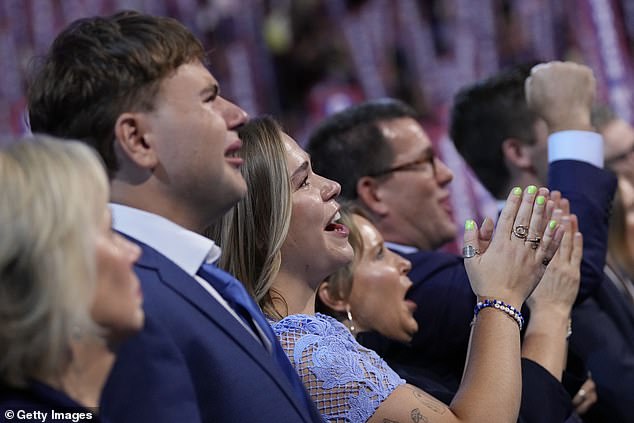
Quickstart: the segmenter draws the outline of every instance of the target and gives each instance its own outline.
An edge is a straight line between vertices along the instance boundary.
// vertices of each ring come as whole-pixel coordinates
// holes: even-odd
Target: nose
[[[218,97],[217,102],[220,113],[226,123],[228,129],[233,130],[239,127],[244,124],[248,120],[248,116],[247,112],[232,102],[222,97]]]
[[[341,188],[340,184],[334,181],[320,176],[323,181],[321,192],[322,197],[324,201],[328,201],[335,198],[340,194]]]
[[[444,186],[448,184],[452,181],[453,177],[453,172],[449,168],[440,158],[436,157],[435,159],[436,161],[435,166],[436,174],[435,176],[437,181],[440,186]]]
[[[128,240],[120,235],[116,234],[118,244],[121,249],[125,254],[132,264],[136,263],[140,257],[141,253],[141,248],[136,244]]]
[[[398,256],[399,262],[399,269],[403,275],[407,275],[411,269],[411,262],[398,254],[394,253]]]

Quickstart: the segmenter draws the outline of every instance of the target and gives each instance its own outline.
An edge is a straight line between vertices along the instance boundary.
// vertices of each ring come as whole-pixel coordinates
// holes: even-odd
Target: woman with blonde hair
[[[109,190],[107,178],[100,161],[90,148],[80,143],[39,136],[15,141],[0,152],[0,225],[2,232],[0,239],[0,409],[9,413],[19,409],[64,412],[77,412],[98,407],[100,393],[114,361],[114,354],[119,344],[142,327],[144,318],[140,285],[131,267],[140,255],[138,247],[112,232],[110,214],[107,204]],[[90,413],[92,421],[98,418]]]
[[[274,330],[325,420],[357,422],[421,421],[432,422],[514,422],[518,415],[521,388],[519,331],[524,323],[518,309],[535,287],[545,270],[544,260],[553,256],[563,233],[556,225],[545,225],[543,202],[535,202],[536,195],[545,195],[545,189],[539,191],[515,189],[510,194],[494,236],[490,224],[479,230],[472,220],[466,223],[465,242],[466,265],[474,292],[478,295],[469,355],[462,384],[453,402],[449,407],[399,378],[376,353],[361,346],[340,322],[330,317],[315,313],[315,296],[321,281],[353,259],[353,252],[348,240],[349,229],[339,222],[338,184],[313,173],[308,155],[268,117],[249,121],[239,132],[243,143],[241,154],[245,161],[242,171],[248,186],[248,196],[225,217],[223,226],[209,229],[225,249],[220,265],[234,274],[247,285],[271,320]],[[535,250],[523,242],[523,231],[542,240]]]

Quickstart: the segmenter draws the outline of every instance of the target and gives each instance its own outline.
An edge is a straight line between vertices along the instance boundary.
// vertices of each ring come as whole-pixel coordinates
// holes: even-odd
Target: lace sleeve
[[[314,316],[302,315],[293,315],[272,324],[273,328],[292,364],[300,375],[312,398],[325,420],[332,422],[365,422],[372,416],[383,400],[387,398],[397,386],[405,383],[375,352],[360,345],[342,324],[329,316],[318,314]]]

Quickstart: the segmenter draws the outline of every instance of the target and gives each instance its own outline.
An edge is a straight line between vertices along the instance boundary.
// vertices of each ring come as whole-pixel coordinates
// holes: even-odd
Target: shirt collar
[[[217,261],[221,255],[221,248],[212,240],[192,231],[188,230],[161,216],[142,210],[118,204],[110,203],[114,229],[135,239],[151,247],[169,259],[191,276],[195,275],[203,262],[210,263]]]
[[[385,245],[391,250],[393,250],[399,252],[403,254],[412,254],[416,253],[420,250],[419,249],[415,247],[396,243],[392,242],[385,242]]]

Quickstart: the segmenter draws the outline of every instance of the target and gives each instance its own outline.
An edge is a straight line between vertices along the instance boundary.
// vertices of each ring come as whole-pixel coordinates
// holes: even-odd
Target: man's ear
[[[152,169],[157,166],[159,162],[157,153],[151,138],[151,134],[147,131],[147,120],[143,113],[132,113],[128,112],[120,115],[115,124],[115,140],[116,144],[126,157],[126,159],[132,162],[141,168]]]
[[[329,289],[330,286],[328,280],[321,283],[318,289],[318,293],[317,294],[322,302],[331,309],[335,311],[342,312],[346,312],[346,310],[348,303],[347,301],[333,298],[330,294]]]
[[[356,188],[358,197],[365,207],[370,211],[380,217],[385,215],[388,213],[389,207],[384,203],[380,185],[375,178],[368,176],[363,176],[357,181]]]
[[[507,138],[502,143],[502,150],[505,161],[514,167],[523,170],[532,169],[533,166],[531,157],[527,150],[529,146],[516,138]]]

